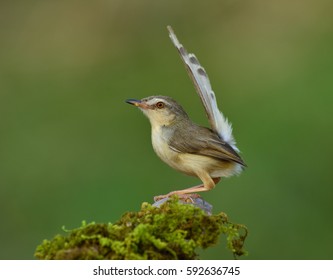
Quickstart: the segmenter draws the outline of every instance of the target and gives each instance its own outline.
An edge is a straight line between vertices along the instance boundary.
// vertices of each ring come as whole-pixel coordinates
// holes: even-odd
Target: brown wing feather
[[[244,166],[246,166],[242,159],[232,147],[227,143],[223,141],[210,129],[196,125],[192,123],[188,127],[185,132],[180,128],[175,128],[173,135],[170,139],[168,144],[170,148],[177,152],[194,154],[207,156],[222,160],[233,161],[238,163]],[[194,134],[197,137],[193,137]]]

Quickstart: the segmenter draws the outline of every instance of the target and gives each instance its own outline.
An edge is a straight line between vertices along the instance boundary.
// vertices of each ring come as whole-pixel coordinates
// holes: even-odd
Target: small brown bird
[[[239,152],[232,134],[232,127],[218,108],[215,96],[206,72],[197,59],[194,54],[188,54],[185,48],[179,42],[171,27],[168,26],[170,37],[173,43],[179,52],[204,106],[211,128],[202,127],[192,122],[182,107],[175,100],[170,97],[164,96],[151,96],[140,100],[132,99],[125,100],[128,103],[137,106],[146,115],[150,121],[152,130],[152,143],[154,150],[159,157],[163,161],[173,168],[188,175],[198,177],[204,184],[181,190],[171,192],[166,195],[155,197],[155,201],[174,194],[181,196],[213,189],[222,177],[228,177],[240,173],[246,165],[237,152]]]

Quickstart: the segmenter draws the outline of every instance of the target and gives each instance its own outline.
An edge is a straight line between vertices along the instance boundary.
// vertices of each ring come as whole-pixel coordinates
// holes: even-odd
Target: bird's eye
[[[156,105],[157,108],[160,109],[164,108],[165,106],[166,105],[162,102],[157,102]]]

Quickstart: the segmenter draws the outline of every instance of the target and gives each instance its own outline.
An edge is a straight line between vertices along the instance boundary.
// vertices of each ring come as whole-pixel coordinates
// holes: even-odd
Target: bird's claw
[[[186,194],[182,194],[172,193],[171,191],[171,193],[164,195],[155,196],[154,199],[155,203],[156,202],[165,198],[167,198],[173,195],[176,195],[180,198],[178,199],[186,203],[194,203],[194,199],[202,197],[199,194],[195,193]]]

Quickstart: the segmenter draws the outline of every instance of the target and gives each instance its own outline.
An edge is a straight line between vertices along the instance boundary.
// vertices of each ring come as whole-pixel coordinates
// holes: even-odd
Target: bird
[[[199,178],[203,183],[189,188],[169,192],[165,195],[154,196],[155,201],[175,195],[182,197],[198,197],[197,192],[200,192],[212,190],[222,177],[228,177],[241,173],[243,169],[247,166],[241,157],[232,133],[232,127],[227,119],[219,109],[217,103],[215,94],[212,89],[210,81],[206,72],[194,54],[188,52],[178,40],[171,26],[167,26],[172,43],[176,47],[199,96],[201,100],[210,124],[210,128],[198,125],[191,120],[182,106],[176,101],[172,97],[160,95],[151,96],[141,99],[127,99],[126,102],[139,108],[149,120],[151,125],[151,137],[153,149],[160,159],[174,169],[188,175]]]

